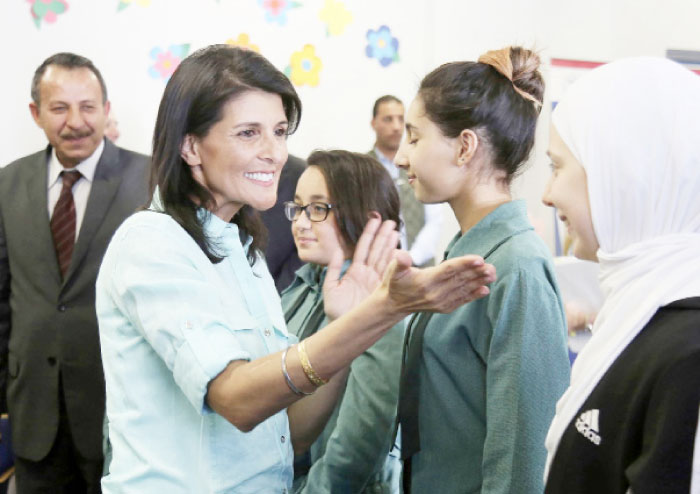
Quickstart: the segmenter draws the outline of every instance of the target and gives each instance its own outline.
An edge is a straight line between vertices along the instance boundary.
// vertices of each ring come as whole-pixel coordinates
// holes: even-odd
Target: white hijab
[[[572,369],[571,384],[558,403],[555,415],[546,439],[548,454],[545,479],[562,435],[580,408],[608,369],[660,307],[681,299],[700,295],[700,77],[669,60],[652,58],[632,58],[608,64],[592,71],[573,84],[552,115],[553,124],[565,143],[586,170],[593,225],[600,247],[597,253],[601,269],[600,276],[605,301],[595,321],[592,338],[578,357]]]

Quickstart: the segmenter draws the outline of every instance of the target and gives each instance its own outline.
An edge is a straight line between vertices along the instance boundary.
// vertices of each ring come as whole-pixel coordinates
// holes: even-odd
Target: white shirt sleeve
[[[425,224],[416,237],[412,247],[409,252],[415,265],[421,265],[435,257],[435,250],[440,237],[443,220],[443,203],[438,204],[424,204],[425,218]]]

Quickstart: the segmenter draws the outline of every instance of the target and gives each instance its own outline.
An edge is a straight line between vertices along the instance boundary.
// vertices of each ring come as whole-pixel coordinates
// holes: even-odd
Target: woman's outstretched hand
[[[382,222],[374,217],[368,223],[356,247],[352,263],[341,280],[340,275],[343,262],[342,252],[336,252],[329,265],[323,289],[325,311],[331,319],[337,318],[359,303],[376,289],[383,291],[388,311],[406,315],[418,311],[451,312],[461,305],[488,295],[489,291],[487,285],[496,279],[495,268],[480,257],[471,255],[448,260],[434,267],[422,269],[412,267],[410,254],[396,249],[399,237],[393,221]]]
[[[465,303],[484,297],[489,294],[488,284],[496,280],[495,266],[485,263],[481,256],[467,255],[447,260],[434,267],[420,269],[411,266],[411,259],[408,253],[401,251],[389,266],[384,275],[380,289],[385,291],[391,307],[399,312],[407,315],[414,312],[423,311],[449,313]]]

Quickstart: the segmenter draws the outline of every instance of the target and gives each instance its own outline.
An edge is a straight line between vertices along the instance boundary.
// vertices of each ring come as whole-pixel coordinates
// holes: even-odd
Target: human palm
[[[343,261],[343,255],[340,249],[335,252],[329,264],[323,288],[324,307],[329,318],[334,319],[340,316],[358,304],[372,292],[380,283],[385,270],[395,255],[399,234],[395,229],[395,223],[391,221],[382,222],[377,219],[371,219],[359,240],[354,253],[352,263],[341,279],[340,274]]]

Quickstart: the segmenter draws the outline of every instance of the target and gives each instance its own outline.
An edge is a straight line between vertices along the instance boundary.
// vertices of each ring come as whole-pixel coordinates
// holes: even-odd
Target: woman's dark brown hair
[[[308,165],[317,167],[324,177],[332,203],[337,206],[336,218],[340,232],[346,245],[353,250],[372,212],[377,212],[383,220],[394,220],[397,224],[397,230],[400,226],[400,203],[398,193],[391,177],[384,167],[372,156],[341,150],[315,151],[308,157]]]
[[[214,124],[223,119],[223,107],[234,98],[250,90],[259,90],[280,95],[289,124],[287,133],[292,134],[297,128],[301,115],[301,102],[289,79],[262,56],[255,52],[227,45],[214,45],[200,50],[183,60],[168,82],[160,104],[154,132],[151,174],[151,197],[157,189],[163,211],[168,214],[184,228],[212,262],[217,263],[222,259],[206,235],[197,212],[200,207],[211,208],[215,202],[209,191],[193,178],[190,168],[181,157],[181,147],[186,135],[204,138]],[[234,217],[232,222],[238,225],[243,239],[252,235],[253,241],[248,253],[248,259],[252,266],[255,261],[257,252],[262,251],[266,240],[266,231],[257,211],[245,204]]]
[[[486,141],[496,168],[505,171],[509,183],[528,157],[534,144],[537,119],[543,102],[544,88],[543,78],[539,72],[540,59],[534,52],[520,47],[508,47],[501,50],[490,51],[482,56],[478,62],[455,62],[442,65],[426,76],[421,83],[418,94],[424,105],[427,117],[437,125],[446,137],[457,137],[465,129],[471,129]]]

